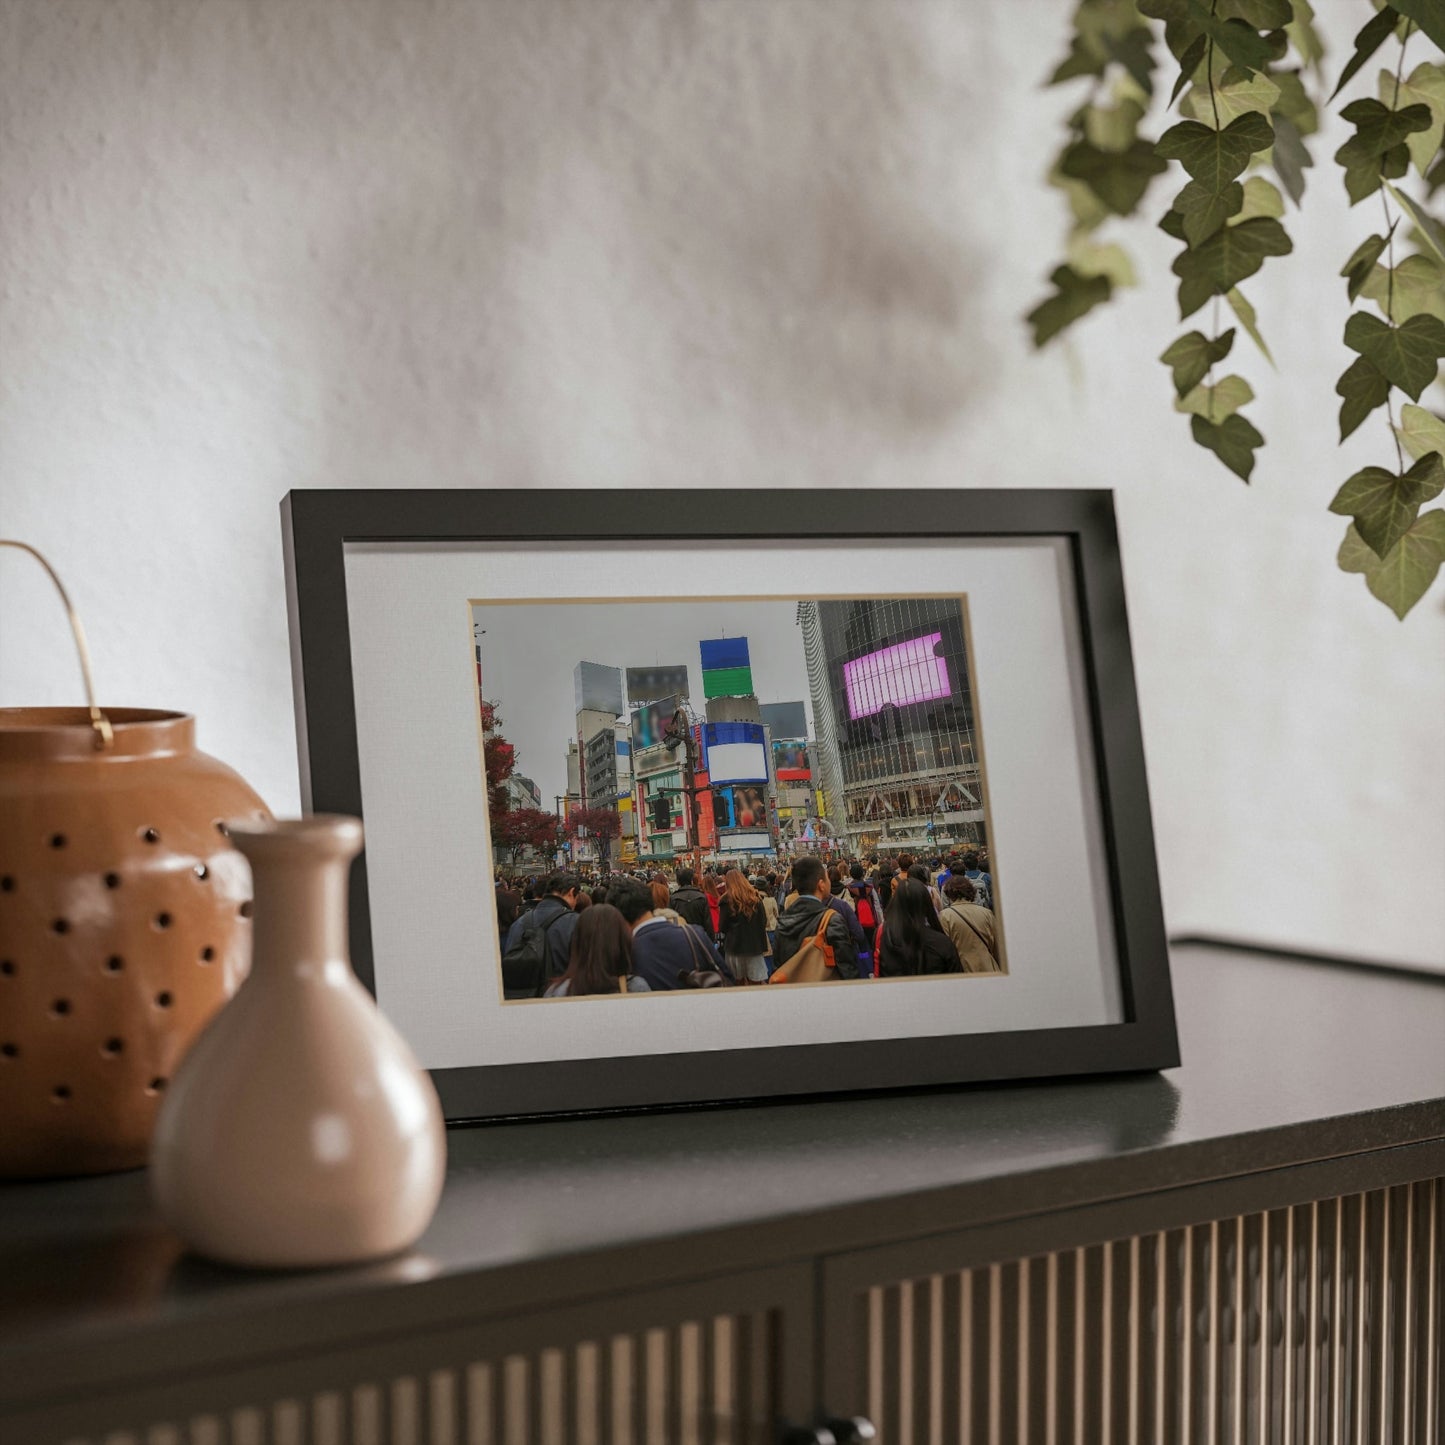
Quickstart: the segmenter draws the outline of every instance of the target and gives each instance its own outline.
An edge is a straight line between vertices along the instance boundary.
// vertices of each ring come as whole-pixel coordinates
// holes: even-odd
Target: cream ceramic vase
[[[250,976],[188,1052],[165,1095],[151,1145],[152,1192],[165,1218],[193,1251],[229,1264],[265,1267],[301,1267],[344,1264],[385,1256],[414,1244],[432,1217],[442,1189],[446,1150],[444,1123],[434,1086],[350,968],[347,940],[348,868],[363,843],[359,819],[318,815],[297,821],[239,820],[229,825],[231,841],[250,862],[254,883],[253,956]]]

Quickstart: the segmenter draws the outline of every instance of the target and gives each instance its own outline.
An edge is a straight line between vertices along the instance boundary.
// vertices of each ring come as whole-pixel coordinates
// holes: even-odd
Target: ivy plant
[[[1181,323],[1208,314],[1167,344],[1160,357],[1172,382],[1174,410],[1187,417],[1192,438],[1247,484],[1266,440],[1243,410],[1256,395],[1249,380],[1234,371],[1218,376],[1242,329],[1273,366],[1255,309],[1240,287],[1294,248],[1286,226],[1286,198],[1300,210],[1313,160],[1306,141],[1317,132],[1324,47],[1307,0],[1079,0],[1065,57],[1048,80],[1055,86],[1087,79],[1090,94],[1067,122],[1068,136],[1048,179],[1065,193],[1072,217],[1065,260],[1051,273],[1052,292],[1027,314],[1035,346],[1044,346],[1136,279],[1132,260],[1118,243],[1099,234],[1108,222],[1140,213],[1157,177],[1173,173],[1178,185],[1157,223],[1180,247],[1172,265]],[[1420,403],[1445,358],[1445,230],[1428,209],[1445,178],[1445,73],[1436,54],[1405,71],[1406,52],[1414,35],[1445,52],[1445,4],[1440,0],[1361,1],[1362,23],[1329,100],[1354,132],[1333,156],[1352,207],[1378,195],[1383,226],[1356,246],[1341,268],[1348,302],[1375,306],[1351,312],[1343,327],[1342,373],[1337,383],[1341,442],[1382,407],[1393,445],[1394,465],[1368,465],[1343,482],[1328,505],[1350,521],[1336,560],[1402,619],[1428,590],[1445,560],[1445,509],[1430,506],[1445,490],[1445,423]],[[1143,129],[1164,80],[1157,47],[1161,38],[1175,71],[1166,105],[1180,117],[1152,139]],[[1340,99],[1382,47],[1397,44],[1373,94]],[[1424,195],[1403,189],[1412,172]]]

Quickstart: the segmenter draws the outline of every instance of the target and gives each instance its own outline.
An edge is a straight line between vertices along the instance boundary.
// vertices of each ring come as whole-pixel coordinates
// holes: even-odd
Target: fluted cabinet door
[[[928,1242],[929,1258],[941,1265],[952,1251],[969,1262],[886,1279],[886,1252],[834,1262],[825,1291],[825,1319],[848,1340],[825,1366],[824,1393],[834,1411],[868,1416],[881,1445],[1102,1445],[1178,1442],[1182,1445],[1439,1445],[1441,1437],[1442,1261],[1445,1257],[1445,1181],[1437,1178],[1043,1251],[991,1263],[979,1238]]]
[[[0,1419],[0,1440],[36,1445],[773,1445],[777,1422],[808,1416],[814,1402],[813,1270],[800,1266],[737,1273],[673,1287],[612,1296],[544,1310],[472,1320],[444,1330],[390,1332],[382,1319],[365,1343],[342,1351],[258,1363],[195,1379],[103,1396]]]

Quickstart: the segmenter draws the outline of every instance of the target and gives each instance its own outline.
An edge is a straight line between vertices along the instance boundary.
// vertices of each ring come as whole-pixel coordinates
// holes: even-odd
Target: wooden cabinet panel
[[[849,1334],[849,1346],[825,1354],[824,1393],[833,1411],[870,1417],[881,1445],[964,1445],[968,1442],[1229,1441],[1252,1445],[1275,1441],[1389,1440],[1396,1445],[1433,1445],[1441,1410],[1442,1246],[1445,1242],[1445,1179],[1432,1179],[1049,1250],[1020,1259],[984,1263],[972,1232],[921,1245],[932,1268],[898,1277],[896,1248],[828,1261],[824,1297],[828,1329]]]
[[[227,1372],[63,1403],[0,1420],[0,1440],[47,1445],[578,1445],[772,1445],[777,1420],[803,1418],[814,1400],[811,1267],[763,1270],[493,1319],[480,1318],[445,1329],[390,1337],[379,1319],[374,1337],[348,1348],[292,1358],[261,1359]]]

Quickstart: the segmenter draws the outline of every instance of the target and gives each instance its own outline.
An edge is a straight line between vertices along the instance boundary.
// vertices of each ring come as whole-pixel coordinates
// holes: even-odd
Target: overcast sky
[[[503,734],[517,749],[517,771],[537,782],[544,809],[554,809],[556,796],[566,792],[565,756],[568,739],[575,736],[574,667],[583,660],[619,667],[627,667],[687,665],[692,705],[700,716],[705,711],[698,644],[701,639],[747,636],[754,687],[761,703],[804,701],[812,735],[813,711],[795,602],[605,602],[474,606],[474,622],[486,632],[480,636],[482,695],[498,704]]]

